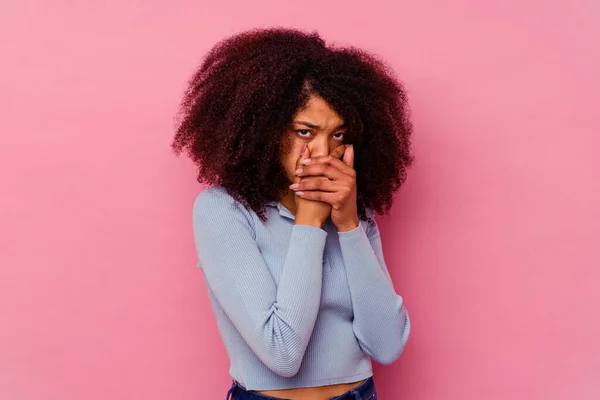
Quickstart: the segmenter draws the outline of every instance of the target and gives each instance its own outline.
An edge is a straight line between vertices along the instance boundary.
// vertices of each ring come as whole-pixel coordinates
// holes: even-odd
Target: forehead
[[[294,115],[294,120],[299,119],[308,120],[312,123],[319,125],[328,125],[332,124],[334,125],[343,123],[343,119],[321,96],[312,95],[305,106],[305,107],[297,111]]]

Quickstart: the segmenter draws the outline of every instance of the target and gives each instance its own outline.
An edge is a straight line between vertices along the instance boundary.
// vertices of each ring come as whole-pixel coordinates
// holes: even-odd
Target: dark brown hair
[[[354,167],[357,173],[358,208],[363,220],[367,207],[382,215],[391,207],[393,194],[406,179],[406,169],[414,161],[410,149],[411,126],[405,90],[387,65],[375,55],[354,47],[328,46],[316,31],[311,33],[284,28],[251,29],[218,42],[204,58],[199,68],[190,80],[181,105],[177,129],[172,146],[177,155],[185,151],[198,166],[198,182],[221,185],[237,200],[264,220],[264,204],[275,199],[289,184],[279,155],[285,130],[289,128],[294,113],[303,107],[312,93],[321,96],[349,125],[344,142],[353,144],[355,151]]]

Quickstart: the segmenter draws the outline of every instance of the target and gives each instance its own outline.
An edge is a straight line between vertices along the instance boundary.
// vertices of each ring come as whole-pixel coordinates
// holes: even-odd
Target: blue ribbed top
[[[329,218],[322,228],[294,223],[294,215],[280,202],[271,202],[266,206],[267,222],[261,221],[255,213],[239,204],[220,186],[212,186],[198,195],[193,206],[193,228],[199,266],[202,270],[217,325],[230,360],[229,375],[250,390],[271,390],[319,386],[358,381],[372,375],[371,359],[384,364],[393,363],[402,352],[410,332],[410,320],[401,296],[396,293],[384,260],[378,227],[361,220],[357,229],[340,233]],[[372,210],[366,210],[372,218]]]

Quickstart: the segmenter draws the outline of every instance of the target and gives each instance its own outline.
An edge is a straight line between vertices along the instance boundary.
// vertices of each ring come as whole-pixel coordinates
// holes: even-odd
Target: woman
[[[229,375],[234,379],[226,398],[241,399],[376,399],[371,360],[389,365],[402,353],[410,331],[410,321],[402,298],[395,291],[383,257],[380,235],[373,214],[387,212],[413,158],[410,152],[410,126],[404,89],[381,60],[359,49],[327,46],[318,34],[283,28],[255,29],[229,37],[213,47],[190,82],[182,103],[181,117],[173,146],[177,153],[186,152],[199,167],[198,181],[214,185],[198,195],[193,208],[193,225],[197,254],[219,330],[230,360]]]

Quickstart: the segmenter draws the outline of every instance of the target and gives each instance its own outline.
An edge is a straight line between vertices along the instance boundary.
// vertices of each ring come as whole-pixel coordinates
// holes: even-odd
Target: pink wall
[[[190,224],[191,205],[198,188],[192,164],[169,153],[173,119],[184,83],[204,52],[219,38],[252,26],[282,25],[318,29],[328,39],[362,46],[386,57],[406,81],[414,107],[416,162],[390,219],[380,218],[386,257],[395,281],[410,310],[414,327],[405,355],[393,366],[376,366],[376,379],[383,399],[444,400],[486,399],[549,400],[600,399],[600,324],[598,320],[600,265],[600,123],[598,118],[600,6],[591,0],[571,1],[413,1],[395,5],[345,1],[200,3],[191,1],[59,2],[13,0],[0,4],[0,248],[0,398],[14,400],[187,399],[222,398],[229,385],[226,358],[195,261]]]

